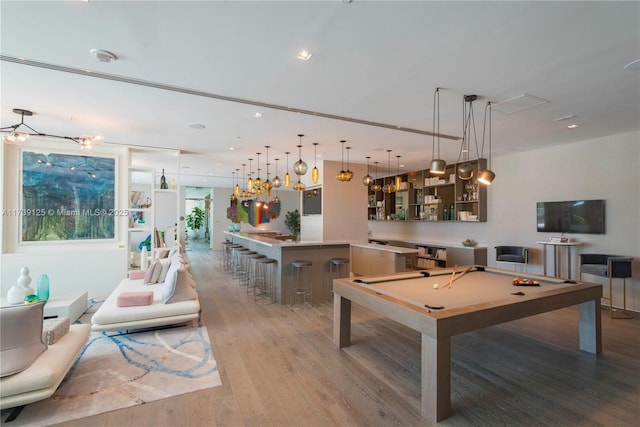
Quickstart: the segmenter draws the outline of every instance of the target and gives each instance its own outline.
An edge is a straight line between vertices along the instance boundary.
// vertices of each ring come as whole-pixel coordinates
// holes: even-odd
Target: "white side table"
[[[88,307],[88,292],[82,293],[70,294],[51,297],[46,303],[44,307],[44,318],[68,317],[72,324],[85,312]]]
[[[554,277],[561,277],[560,255],[557,248],[566,248],[566,258],[567,278],[571,279],[572,262],[571,261],[571,253],[572,247],[576,247],[582,245],[582,243],[574,241],[566,242],[538,241],[536,243],[543,245],[543,255],[544,275],[547,276],[547,246],[553,246],[554,272]]]

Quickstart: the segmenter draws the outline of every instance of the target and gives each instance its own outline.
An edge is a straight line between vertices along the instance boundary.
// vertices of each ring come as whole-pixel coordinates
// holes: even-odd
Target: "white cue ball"
[[[438,283],[434,283],[433,288],[434,289],[439,289],[439,285]]]

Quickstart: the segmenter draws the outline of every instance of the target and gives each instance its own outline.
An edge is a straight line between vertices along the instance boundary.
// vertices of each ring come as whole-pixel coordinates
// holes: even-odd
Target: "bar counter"
[[[350,259],[350,241],[295,241],[279,240],[266,234],[241,232],[224,232],[227,240],[269,257],[277,260],[275,287],[275,299],[278,304],[290,304],[291,298],[291,262],[298,260],[312,261],[312,273],[313,277],[312,298],[314,305],[322,300],[323,286],[329,286],[330,281],[329,272],[329,260],[333,258],[345,258]]]

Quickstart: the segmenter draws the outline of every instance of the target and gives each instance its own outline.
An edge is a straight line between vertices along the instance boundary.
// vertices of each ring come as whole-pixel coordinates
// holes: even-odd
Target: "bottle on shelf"
[[[450,217],[448,218],[453,221],[457,220],[456,219],[455,210],[455,208],[453,204],[451,204],[449,212]]]
[[[443,220],[449,220],[449,211],[447,207],[445,205],[443,212]]]

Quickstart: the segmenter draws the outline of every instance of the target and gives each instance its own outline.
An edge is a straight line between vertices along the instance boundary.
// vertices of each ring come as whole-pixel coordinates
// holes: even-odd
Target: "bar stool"
[[[292,280],[291,287],[292,290],[291,307],[295,309],[302,308],[308,308],[312,307],[312,266],[312,262],[307,260],[298,260],[291,263],[291,276]]]
[[[333,258],[328,261],[329,267],[329,280],[328,285],[325,280],[325,285],[323,291],[323,299],[331,301],[332,299],[333,280],[335,279],[349,277],[350,273],[349,269],[349,265],[350,261],[346,258]]]
[[[241,261],[242,257],[241,254],[250,250],[240,245],[237,247],[232,247],[232,258],[231,273],[233,277],[237,277],[240,271],[241,265]]]
[[[255,290],[255,283],[256,261],[257,259],[266,258],[266,256],[259,253],[255,252],[246,256],[246,272],[244,276],[244,281],[243,285],[247,286],[246,293],[249,294]]]
[[[254,284],[254,302],[260,304],[271,304],[275,302],[275,294],[274,290],[276,269],[278,260],[264,257],[255,259],[255,272],[253,284]]]
[[[229,259],[231,251],[231,246],[235,244],[231,242],[226,240],[221,243],[221,248],[220,267],[226,270],[228,270]]]
[[[240,251],[240,264],[236,276],[239,286],[243,286],[248,283],[249,261],[249,256],[256,254],[258,252],[250,250]]]

